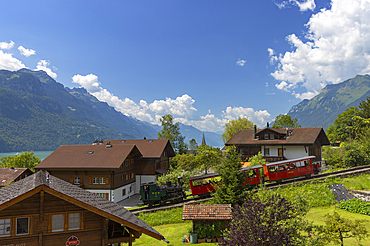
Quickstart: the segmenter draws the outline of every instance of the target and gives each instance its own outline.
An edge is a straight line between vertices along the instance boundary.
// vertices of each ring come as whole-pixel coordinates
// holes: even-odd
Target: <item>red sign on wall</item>
[[[76,236],[72,235],[71,238],[70,236],[66,242],[66,246],[77,246],[81,243],[80,242]]]

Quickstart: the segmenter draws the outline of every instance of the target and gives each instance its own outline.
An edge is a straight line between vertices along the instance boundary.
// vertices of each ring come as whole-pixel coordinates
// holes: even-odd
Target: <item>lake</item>
[[[53,152],[54,151],[33,151],[37,157],[38,157],[42,160],[41,161],[43,160]],[[14,155],[19,154],[23,152],[8,152],[6,153],[0,153],[0,158],[3,157],[12,156],[16,156]]]

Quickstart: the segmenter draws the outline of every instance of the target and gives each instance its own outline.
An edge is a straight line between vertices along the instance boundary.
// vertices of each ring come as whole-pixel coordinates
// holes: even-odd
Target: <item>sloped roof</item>
[[[109,141],[112,145],[123,144],[135,144],[144,157],[142,158],[160,158],[162,154],[166,149],[167,148],[169,158],[175,156],[175,153],[168,139],[113,139],[111,140],[105,140],[104,143],[109,143]]]
[[[33,172],[27,168],[0,168],[0,186],[4,186],[12,182],[18,178],[21,175],[28,170],[29,174],[32,174]]]
[[[329,145],[330,143],[322,127],[309,127],[305,128],[288,128],[291,133],[284,139],[254,139],[254,130],[252,129],[239,130],[232,138],[227,141],[225,145],[236,145],[240,144],[247,145],[300,145],[305,144],[310,145],[315,144],[316,140],[320,141],[321,145]],[[256,134],[258,134],[264,131],[271,130],[283,134],[287,132],[286,128],[266,128],[264,129],[258,129]]]
[[[231,209],[231,205],[229,204],[216,204],[214,205],[184,205],[183,210],[183,215],[182,219],[185,220],[231,220],[232,218]]]
[[[0,189],[0,210],[9,207],[10,204],[20,201],[37,193],[42,190],[50,194],[58,197],[90,211],[110,219],[111,220],[124,225],[137,231],[142,231],[143,233],[160,240],[164,239],[163,235],[162,235],[136,216],[122,206],[101,197],[51,175],[44,171],[40,171],[30,176],[4,188]]]
[[[138,151],[135,145],[131,144],[121,145],[122,144],[113,145],[109,148],[107,148],[106,145],[65,145],[61,146],[52,153],[34,168],[36,169],[57,169],[61,168],[82,169],[115,169],[119,168],[130,153],[134,151]]]

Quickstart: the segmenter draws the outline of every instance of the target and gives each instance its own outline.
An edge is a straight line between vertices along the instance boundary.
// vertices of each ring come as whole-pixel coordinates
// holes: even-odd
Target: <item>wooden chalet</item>
[[[100,145],[69,145],[61,146],[52,153],[34,168],[37,170],[44,170],[57,177],[96,194],[111,201],[118,202],[135,193],[135,187],[137,175],[140,171],[140,162],[143,155],[134,144],[102,144]]]
[[[268,162],[272,162],[290,159],[293,159],[306,156],[317,156],[313,161],[322,161],[322,145],[331,145],[322,127],[292,128],[272,128],[268,127],[263,129],[255,129],[240,130],[230,139],[226,142],[225,146],[236,146],[243,159],[251,157],[261,152],[263,156]]]
[[[75,245],[103,246],[125,242],[131,245],[134,240],[140,237],[142,233],[154,238],[168,242],[162,235],[123,207],[51,175],[44,171],[40,171],[32,175],[0,190],[0,245],[44,246],[55,245]]]
[[[33,174],[33,173],[30,169],[26,168],[17,168],[11,167],[9,168],[0,168],[0,187],[3,187],[8,185],[13,182],[15,182],[28,176]]]
[[[111,143],[112,145],[123,144],[134,144],[139,150],[142,154],[142,158],[140,159],[138,164],[137,175],[142,175],[142,183],[146,183],[155,181],[155,175],[162,174],[166,173],[169,169],[169,158],[175,156],[175,153],[168,139],[115,139],[113,140],[105,140],[104,143]]]

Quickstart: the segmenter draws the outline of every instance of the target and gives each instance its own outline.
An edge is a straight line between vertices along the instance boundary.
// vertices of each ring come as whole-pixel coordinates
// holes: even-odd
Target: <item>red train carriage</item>
[[[318,170],[318,165],[313,165],[312,160],[316,156],[308,156],[304,157],[295,159],[287,160],[266,164],[263,165],[264,177],[266,181],[275,181],[280,182],[285,179],[296,178],[294,177],[304,176],[308,177]]]
[[[211,173],[213,174],[208,174],[189,178],[190,187],[192,192],[192,195],[209,195],[210,193],[215,192],[213,185],[217,184],[220,180],[220,175],[217,173]],[[258,170],[262,170],[262,165],[258,165],[256,166],[243,168],[242,171],[248,172],[248,176],[244,184],[245,186],[248,182],[250,185],[255,185],[260,183],[260,177],[263,176],[259,174],[262,173]]]

